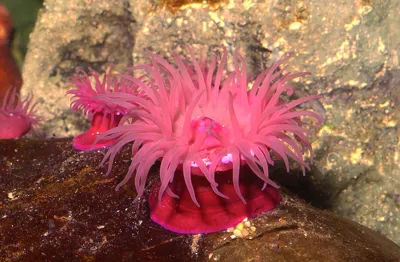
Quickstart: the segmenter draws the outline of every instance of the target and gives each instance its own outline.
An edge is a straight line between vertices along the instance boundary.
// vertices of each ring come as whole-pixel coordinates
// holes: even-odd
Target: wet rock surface
[[[165,230],[150,220],[148,212],[147,200],[143,198],[135,203],[131,203],[136,194],[130,184],[118,192],[114,192],[114,187],[123,177],[129,165],[129,148],[125,148],[120,156],[116,161],[111,176],[105,177],[105,168],[97,168],[105,151],[81,152],[75,151],[71,146],[71,139],[30,140],[0,140],[0,242],[2,246],[0,253],[0,260],[5,261],[179,261],[399,261],[400,248],[382,235],[356,223],[310,206],[283,190],[283,200],[279,207],[256,218],[243,223],[234,230],[202,235],[181,235]],[[157,167],[153,167],[149,185],[157,179]]]

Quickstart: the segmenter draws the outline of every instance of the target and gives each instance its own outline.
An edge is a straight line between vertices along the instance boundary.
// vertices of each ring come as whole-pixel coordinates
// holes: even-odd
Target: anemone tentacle
[[[0,101],[0,139],[6,139],[20,137],[24,135],[33,129],[34,130],[42,119],[35,112],[37,102],[32,104],[33,100],[33,96],[30,93],[25,99],[21,99],[20,95],[17,92],[17,88],[9,88],[6,93],[2,101]]]
[[[130,67],[129,70],[144,70],[146,81],[132,76],[119,76],[127,81],[131,81],[133,85],[140,86],[140,90],[148,99],[135,98],[135,95],[125,95],[121,92],[101,95],[102,100],[109,103],[117,103],[130,110],[123,118],[119,126],[104,133],[100,139],[119,139],[106,154],[102,162],[109,161],[109,171],[116,155],[124,144],[135,140],[132,150],[132,161],[126,177],[118,184],[117,190],[135,174],[135,185],[139,198],[143,194],[148,172],[153,163],[160,159],[160,188],[158,192],[159,201],[165,192],[174,197],[178,197],[169,187],[177,169],[182,169],[184,181],[193,202],[199,206],[192,183],[192,175],[203,175],[209,182],[213,191],[221,197],[226,197],[219,189],[215,178],[221,170],[232,170],[232,180],[236,193],[243,203],[247,202],[239,189],[240,165],[247,164],[251,169],[264,183],[263,189],[268,185],[279,188],[269,177],[269,166],[275,163],[273,156],[280,156],[289,172],[289,159],[298,163],[304,171],[310,167],[304,160],[304,153],[307,149],[313,157],[311,144],[306,135],[310,135],[311,131],[307,129],[303,117],[315,118],[321,124],[321,119],[318,114],[308,110],[295,110],[298,105],[320,98],[314,94],[285,103],[281,99],[284,94],[291,96],[294,90],[287,82],[299,77],[308,76],[308,72],[286,73],[280,68],[289,60],[287,55],[257,76],[250,89],[245,60],[238,52],[234,52],[234,71],[225,73],[228,52],[224,46],[220,62],[214,55],[208,64],[201,59],[197,60],[191,47],[188,47],[190,60],[186,60],[174,53],[175,66],[159,55],[149,54],[152,63]],[[136,108],[130,107],[133,103],[138,104]]]

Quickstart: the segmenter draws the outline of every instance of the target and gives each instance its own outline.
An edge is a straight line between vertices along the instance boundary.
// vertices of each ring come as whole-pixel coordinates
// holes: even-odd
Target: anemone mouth
[[[217,172],[221,172],[231,170],[233,169],[233,163],[232,154],[228,153],[223,156],[222,156],[221,160],[217,163],[215,171]],[[199,168],[199,166],[195,161],[191,161],[191,171],[193,175],[201,176],[205,176],[204,175],[203,171]],[[209,157],[205,157],[201,158],[202,161],[207,168],[211,167],[213,163],[211,159],[213,158],[211,156]],[[246,165],[246,163],[244,158],[241,154],[241,166]],[[178,168],[179,170],[183,170],[183,160],[181,160],[179,165]],[[207,152],[206,148],[204,152],[208,155],[216,155],[218,154],[211,154],[212,150],[208,151]]]
[[[224,126],[217,121],[207,116],[198,116],[191,120],[190,127],[191,137],[188,142],[189,146],[195,151],[203,163],[208,168],[211,166],[213,161],[218,161],[216,171],[223,171],[232,169],[232,155],[228,153],[219,160],[214,160],[224,148],[224,140],[229,140],[229,132]],[[191,161],[191,170],[194,175],[204,175],[198,165],[195,161]],[[179,169],[182,170],[183,159],[180,162]]]
[[[230,172],[219,172],[216,178],[220,191],[229,198],[221,198],[215,194],[207,180],[203,177],[193,177],[193,186],[198,200],[202,208],[198,208],[193,202],[184,181],[182,172],[177,172],[174,179],[169,188],[177,197],[172,196],[168,193],[164,194],[159,203],[158,196],[161,184],[156,183],[150,193],[149,197],[150,215],[153,221],[165,228],[178,233],[189,234],[208,233],[220,231],[236,225],[246,218],[252,218],[263,212],[273,209],[280,203],[281,199],[278,189],[271,186],[263,187],[263,182],[246,167],[242,167],[240,172],[244,173],[240,180],[240,188],[247,203],[243,203],[236,193]]]

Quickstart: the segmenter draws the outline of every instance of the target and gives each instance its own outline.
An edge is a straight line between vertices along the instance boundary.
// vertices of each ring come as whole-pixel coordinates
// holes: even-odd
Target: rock
[[[69,110],[69,103],[70,97],[65,92],[74,86],[69,81],[78,66],[86,71],[91,70],[104,71],[111,64],[118,65],[117,68],[132,65],[132,49],[134,44],[135,30],[137,30],[136,23],[128,8],[129,4],[127,0],[121,1],[82,1],[76,0],[67,2],[51,1],[45,2],[43,8],[40,13],[32,35],[24,66],[23,75],[25,86],[23,87],[25,93],[33,92],[38,99],[39,104],[37,113],[47,120],[43,122],[41,133],[48,137],[69,135],[77,130],[77,125],[84,130],[85,125],[81,118]]]
[[[327,111],[327,124],[319,131],[319,139],[314,144],[316,159],[312,174],[314,187],[322,193],[324,201],[324,207],[328,208],[338,214],[352,219],[384,234],[400,245],[400,161],[399,157],[400,149],[400,130],[399,126],[400,114],[400,70],[393,70],[386,73],[381,79],[374,81],[371,87],[359,90],[345,88],[336,90],[325,97],[325,107],[331,106],[331,110]]]
[[[313,75],[294,84],[298,95],[317,93],[323,95],[322,101],[310,105],[314,110],[324,114],[326,120],[313,144],[316,149],[316,159],[310,182],[315,195],[308,194],[307,200],[381,232],[400,245],[400,223],[399,192],[400,184],[399,147],[399,83],[400,15],[400,1],[386,1],[382,0],[329,2],[317,0],[253,1],[205,1],[213,4],[204,4],[200,1],[139,1],[129,0],[114,2],[99,0],[94,3],[90,1],[71,0],[67,2],[61,1],[46,1],[33,32],[23,74],[25,82],[22,93],[34,92],[39,99],[39,114],[47,118],[42,129],[47,137],[76,135],[87,128],[83,118],[68,111],[69,99],[63,95],[71,87],[68,78],[77,66],[103,71],[108,63],[117,63],[124,66],[146,62],[145,50],[149,49],[168,58],[173,50],[186,56],[185,44],[191,44],[199,52],[219,52],[222,45],[226,45],[231,53],[235,47],[245,56],[250,71],[256,74],[285,52],[293,55],[289,68],[293,71],[310,71]],[[299,194],[304,192],[298,184],[304,182],[302,177],[293,182],[292,190]]]
[[[105,151],[79,152],[72,148],[70,139],[30,140],[0,140],[0,189],[2,193],[0,200],[0,241],[2,245],[0,256],[1,261],[203,261],[368,261],[397,261],[400,256],[400,248],[382,235],[356,223],[310,206],[283,190],[283,200],[279,207],[256,218],[241,223],[234,229],[213,234],[181,235],[165,230],[149,219],[147,201],[144,197],[136,203],[132,203],[135,193],[131,186],[126,186],[119,192],[114,192],[114,187],[123,177],[129,165],[129,148],[125,148],[116,162],[111,175],[106,178],[104,168],[97,167]],[[150,184],[157,178],[157,167],[153,167]]]

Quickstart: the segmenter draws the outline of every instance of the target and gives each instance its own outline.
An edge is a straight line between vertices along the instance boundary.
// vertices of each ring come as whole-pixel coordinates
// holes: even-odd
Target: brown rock
[[[105,151],[79,152],[71,148],[71,139],[33,140],[1,140],[0,141],[0,237],[0,260],[5,261],[275,261],[400,261],[400,248],[380,234],[356,223],[337,216],[331,213],[313,208],[302,201],[283,192],[283,200],[281,205],[272,211],[238,225],[232,232],[222,232],[204,235],[181,235],[165,230],[150,220],[145,198],[133,204],[134,191],[129,185],[119,192],[114,192],[114,187],[124,175],[129,164],[129,148],[125,148],[115,165],[111,176],[104,177],[104,168],[97,167]],[[157,168],[154,167],[150,182],[157,178]]]

